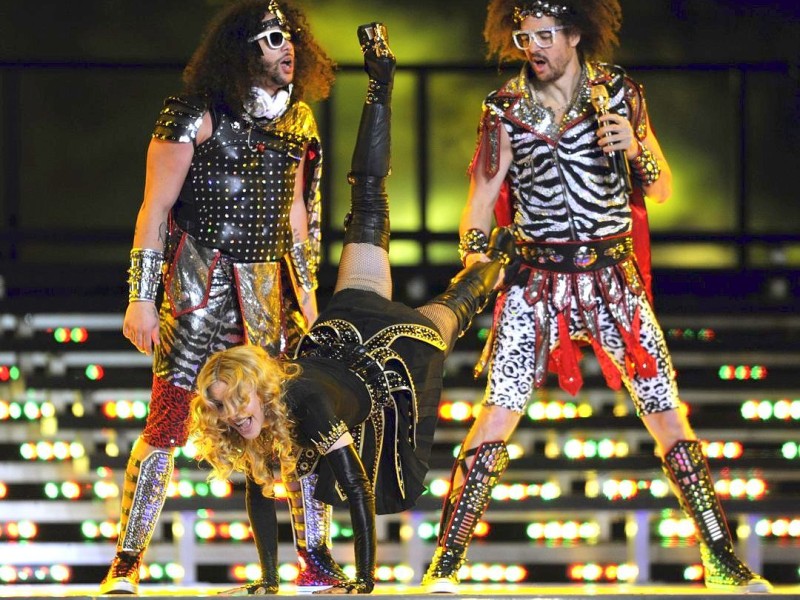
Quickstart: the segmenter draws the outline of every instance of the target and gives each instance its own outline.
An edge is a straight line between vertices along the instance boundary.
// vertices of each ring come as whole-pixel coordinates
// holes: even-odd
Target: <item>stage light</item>
[[[581,418],[585,418],[592,415],[592,409],[590,405],[586,404],[577,405],[573,402],[551,401],[536,401],[530,403],[525,414],[533,421],[574,419]]]
[[[719,369],[718,374],[720,379],[725,380],[737,380],[741,381],[750,380],[762,380],[766,379],[768,372],[767,367],[760,365],[722,365]]]
[[[720,459],[718,458],[736,459],[741,457],[743,453],[743,445],[739,442],[710,442],[704,445],[705,454],[709,458]]]
[[[421,540],[429,540],[434,538],[437,534],[438,525],[430,522],[423,522],[418,526],[417,530],[417,534]]]
[[[561,490],[560,485],[554,482],[543,483],[539,492],[539,496],[544,500],[552,500],[557,498],[561,496]]]
[[[794,460],[800,456],[800,444],[791,441],[787,441],[782,445],[781,449],[781,453],[784,458],[788,460]]]
[[[586,541],[592,541],[597,539],[600,534],[600,528],[598,522],[588,521],[584,522],[570,521],[563,522],[559,521],[531,522],[526,528],[526,534],[528,538],[537,541],[557,542],[564,541],[574,542],[580,539]]]
[[[248,540],[251,536],[251,530],[249,524],[239,521],[235,521],[230,524],[230,536],[232,540],[239,541],[243,541]]]
[[[574,581],[597,582],[603,581],[624,582],[635,582],[638,575],[638,567],[627,563],[602,565],[594,563],[589,563],[585,564],[577,564],[569,565],[567,569],[567,575],[569,579]]]
[[[488,523],[482,520],[476,525],[474,532],[474,536],[479,538],[484,537],[488,535],[490,531],[490,527]]]
[[[88,539],[97,539],[100,535],[99,528],[98,524],[92,521],[84,521],[81,525],[81,532],[84,537]]]
[[[70,332],[70,338],[72,342],[77,343],[85,343],[88,339],[88,331],[84,328],[77,327],[79,328],[73,328]]]
[[[105,373],[104,368],[100,365],[91,364],[86,366],[85,372],[86,378],[92,381],[98,381],[104,378]]]
[[[449,492],[449,480],[438,478],[431,481],[429,485],[429,489],[431,494],[436,497],[442,497]]]
[[[685,581],[700,582],[704,580],[704,569],[702,565],[690,565],[685,568],[683,575]]]
[[[228,481],[212,480],[210,483],[210,489],[213,496],[217,498],[222,498],[229,497],[233,494],[232,484]]]
[[[741,413],[743,418],[747,420],[767,420],[774,418],[787,421],[790,420],[800,420],[800,400],[781,399],[776,401],[765,399],[760,400],[750,399],[743,403],[741,407]]]
[[[199,520],[195,522],[194,529],[195,537],[200,540],[207,541],[216,538],[216,526],[211,521],[205,520]]]
[[[748,479],[736,478],[732,479],[724,478],[719,478],[715,483],[715,490],[720,497],[737,499],[746,497],[750,500],[760,499],[767,494],[767,484],[763,479],[755,477]]]
[[[393,569],[394,573],[394,577],[396,581],[403,583],[407,583],[411,582],[414,578],[414,571],[409,565],[403,564],[398,564]]]
[[[353,580],[356,576],[356,571],[355,566],[350,564],[345,564],[347,565],[340,565],[348,578]]]
[[[331,537],[334,539],[340,537],[341,532],[340,531],[339,523],[335,521],[331,521],[330,528],[331,533]]]
[[[294,581],[299,574],[299,569],[297,565],[293,563],[284,563],[279,566],[278,570],[279,578],[283,581]]]

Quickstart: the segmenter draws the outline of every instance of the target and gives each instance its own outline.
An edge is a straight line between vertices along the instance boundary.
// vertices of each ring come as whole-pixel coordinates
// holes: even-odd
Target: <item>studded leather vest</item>
[[[216,249],[240,262],[269,262],[278,260],[291,248],[292,238],[289,216],[294,197],[296,172],[307,144],[316,138],[316,127],[307,105],[296,102],[283,116],[261,127],[223,112],[211,111],[214,126],[211,137],[196,147],[190,169],[173,211],[177,224],[195,238],[200,245]],[[192,141],[197,133],[181,123],[195,123],[190,117],[199,107],[175,97],[171,107],[166,103],[161,117],[169,110],[173,111],[172,123],[159,121],[154,136],[177,141]],[[181,131],[183,139],[176,138]]]

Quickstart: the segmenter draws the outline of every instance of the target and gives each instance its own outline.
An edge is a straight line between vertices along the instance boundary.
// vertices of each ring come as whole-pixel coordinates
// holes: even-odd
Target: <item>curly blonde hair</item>
[[[294,428],[288,409],[283,400],[285,383],[300,374],[299,365],[274,359],[264,349],[254,346],[238,346],[213,354],[200,371],[197,382],[197,394],[191,402],[190,434],[197,449],[197,459],[209,463],[212,469],[209,479],[227,480],[234,471],[243,472],[259,483],[265,496],[271,496],[274,483],[272,469],[275,460],[291,460],[295,453]],[[259,398],[265,415],[263,427],[257,439],[248,440],[226,424],[236,420],[250,400],[250,394],[254,391]],[[210,393],[210,387],[219,381],[227,385],[223,398],[213,398]]]
[[[578,45],[578,51],[582,60],[611,61],[613,54],[613,49],[619,45],[618,35],[622,22],[622,11],[618,0],[557,0],[557,4],[569,7],[569,12],[558,19],[562,24],[580,33],[581,39]],[[514,19],[515,8],[526,8],[530,3],[525,0],[491,0],[487,9],[487,16],[483,32],[487,47],[487,59],[496,56],[499,64],[510,62],[517,62],[524,59],[524,54],[514,46],[511,36],[512,31],[519,28]]]

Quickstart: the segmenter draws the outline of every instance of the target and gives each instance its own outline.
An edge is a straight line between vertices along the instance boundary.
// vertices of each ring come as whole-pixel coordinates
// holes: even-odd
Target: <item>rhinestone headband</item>
[[[567,5],[541,0],[535,0],[532,2],[527,2],[522,6],[515,6],[513,16],[514,20],[518,25],[526,16],[533,16],[537,18],[548,16],[555,18],[560,18],[572,12],[572,9]]]
[[[280,29],[287,29],[288,22],[285,16],[282,12],[276,0],[269,0],[268,7],[268,11],[274,14],[278,22]]]

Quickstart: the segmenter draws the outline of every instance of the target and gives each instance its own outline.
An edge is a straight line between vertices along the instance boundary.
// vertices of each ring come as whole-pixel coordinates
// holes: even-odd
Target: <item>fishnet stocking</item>
[[[344,246],[340,261],[335,292],[350,288],[372,291],[387,299],[391,299],[392,293],[392,286],[390,265],[387,251],[377,246],[367,243],[349,243]]]
[[[457,338],[458,328],[458,321],[455,313],[445,305],[436,303],[429,303],[415,309],[433,322],[447,345],[446,354],[449,354]]]

